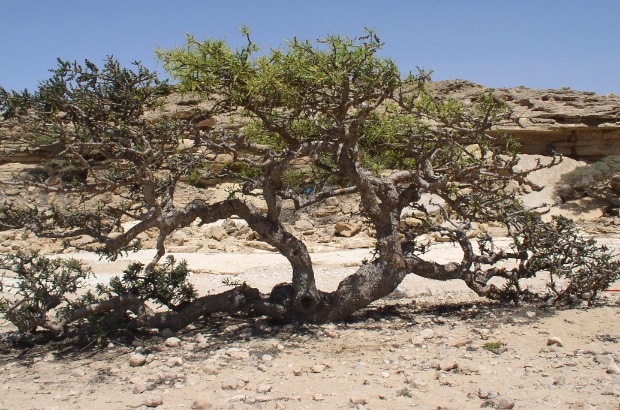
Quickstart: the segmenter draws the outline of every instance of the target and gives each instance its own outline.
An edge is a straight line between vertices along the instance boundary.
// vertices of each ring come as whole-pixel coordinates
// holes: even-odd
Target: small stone
[[[335,339],[339,338],[339,334],[335,331],[331,329],[326,329],[324,332],[327,337]]]
[[[527,311],[526,314],[527,317],[532,318],[536,317],[536,312],[532,311]]]
[[[420,336],[424,339],[427,340],[431,339],[435,337],[435,332],[431,329],[425,329],[420,332]]]
[[[382,377],[387,378],[391,377],[390,376],[390,373],[386,371],[382,372]]]
[[[134,394],[140,394],[146,391],[147,389],[147,384],[142,381],[139,382],[134,384],[132,390]]]
[[[458,363],[456,361],[452,360],[441,360],[439,364],[439,368],[444,371],[448,371],[459,368],[458,367]]]
[[[551,346],[555,345],[559,347],[563,347],[563,344],[561,338],[557,337],[549,337],[547,341],[547,346]]]
[[[145,355],[138,353],[136,353],[131,355],[129,359],[129,363],[131,367],[136,367],[143,366],[146,362],[146,356],[143,356]]]
[[[205,410],[213,408],[213,406],[208,399],[202,398],[194,401],[191,406],[191,409],[196,410]]]
[[[257,388],[257,393],[266,393],[271,391],[273,385],[264,383],[265,384],[260,384]]]
[[[144,405],[148,407],[157,407],[163,404],[163,399],[159,396],[150,396],[145,400]]]
[[[86,371],[84,369],[78,368],[79,369],[74,369],[71,373],[72,376],[78,377],[82,377],[86,375]]]
[[[501,398],[497,403],[497,407],[495,408],[504,410],[513,409],[515,405],[515,404],[514,400],[507,398]]]
[[[605,366],[609,366],[609,365],[614,363],[615,362],[613,356],[608,354],[603,354],[605,355],[595,355],[594,360],[599,364],[601,364]]]
[[[265,354],[261,356],[261,360],[265,362],[269,362],[273,360],[273,356],[272,356],[268,354]]]
[[[350,397],[350,403],[354,405],[365,405],[368,403],[368,399],[366,397],[357,395],[354,395]]]
[[[311,371],[314,373],[321,373],[325,370],[325,366],[321,364],[317,364],[312,366]]]
[[[566,384],[566,379],[564,375],[560,375],[554,379],[553,385],[560,386],[562,386]]]
[[[301,376],[302,374],[302,370],[300,369],[294,369],[293,372],[294,376]]]
[[[415,388],[419,390],[424,390],[428,387],[428,383],[427,382],[423,380],[418,378],[413,378],[415,379],[407,379],[406,381],[412,385]]]
[[[236,390],[240,389],[245,386],[245,382],[239,379],[229,379],[231,380],[224,381],[221,388],[224,390]]]
[[[170,337],[166,339],[164,343],[166,347],[176,347],[180,345],[181,341],[179,338],[174,337]]]
[[[210,364],[206,364],[203,368],[203,372],[208,375],[217,375],[219,372],[218,368],[216,365]]]
[[[172,367],[181,366],[183,363],[183,359],[180,357],[171,357],[167,359],[166,364],[167,366]]]
[[[263,372],[267,372],[268,371],[268,367],[267,366],[263,364],[259,364],[257,367],[258,370]]]
[[[620,367],[615,363],[609,363],[611,364],[607,365],[607,373],[610,374],[620,375]]]
[[[313,396],[313,400],[316,401],[322,401],[324,400],[324,396],[321,394],[314,394]]]

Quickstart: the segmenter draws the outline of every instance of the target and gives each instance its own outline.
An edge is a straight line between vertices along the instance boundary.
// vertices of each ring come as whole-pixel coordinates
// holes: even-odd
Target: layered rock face
[[[521,152],[527,154],[549,155],[554,152],[567,156],[583,159],[596,159],[609,155],[620,155],[620,97],[613,94],[600,95],[590,92],[581,92],[567,88],[557,89],[535,90],[523,87],[491,89],[474,83],[462,80],[439,81],[432,85],[437,93],[462,101],[467,104],[473,102],[482,92],[491,92],[496,99],[505,102],[510,112],[511,121],[498,125],[496,130],[505,132],[513,136],[522,144]]]

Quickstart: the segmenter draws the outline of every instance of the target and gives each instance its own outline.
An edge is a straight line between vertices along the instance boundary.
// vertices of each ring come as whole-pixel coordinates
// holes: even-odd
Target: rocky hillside
[[[614,94],[600,95],[590,92],[575,91],[570,88],[535,90],[524,87],[490,89],[477,84],[462,80],[440,81],[433,85],[438,93],[468,103],[484,92],[491,91],[497,99],[505,102],[511,114],[511,121],[498,126],[498,130],[509,133],[522,143],[522,153],[548,155],[553,152],[581,159],[595,159],[609,155],[620,155],[620,97]]]

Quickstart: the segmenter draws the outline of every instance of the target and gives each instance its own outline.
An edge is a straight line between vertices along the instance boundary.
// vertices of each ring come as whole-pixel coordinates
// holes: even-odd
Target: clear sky
[[[154,48],[166,48],[183,43],[185,33],[192,33],[197,38],[224,38],[234,45],[244,41],[237,30],[243,25],[250,26],[255,41],[263,48],[278,47],[293,37],[315,39],[329,33],[353,36],[361,34],[364,27],[374,28],[386,44],[384,54],[394,59],[404,73],[418,67],[434,70],[433,79],[465,79],[493,87],[509,87],[522,85],[534,88],[569,87],[580,90],[620,94],[620,0],[304,0],[1,0],[0,5],[0,85],[8,89],[36,88],[39,81],[48,77],[48,70],[55,66],[57,57],[70,60],[87,58],[97,63],[110,53],[125,63],[140,59],[147,67],[162,71],[154,56]]]

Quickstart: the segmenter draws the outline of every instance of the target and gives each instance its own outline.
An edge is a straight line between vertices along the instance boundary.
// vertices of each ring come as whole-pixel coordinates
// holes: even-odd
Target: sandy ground
[[[118,409],[155,407],[163,409],[203,408],[318,409],[353,408],[384,409],[465,409],[486,407],[533,409],[619,409],[620,403],[620,294],[608,292],[597,306],[560,310],[531,305],[518,308],[488,304],[474,295],[461,281],[437,282],[410,275],[394,295],[375,304],[347,323],[327,326],[277,325],[260,318],[214,318],[173,335],[156,334],[135,339],[117,338],[108,345],[79,348],[74,345],[55,344],[20,350],[4,346],[0,352],[0,409]],[[225,290],[223,279],[241,280],[266,292],[275,284],[291,279],[286,259],[277,254],[258,250],[246,254],[210,253],[175,254],[198,272],[191,278],[201,293]],[[334,249],[313,253],[319,288],[333,290],[339,281],[371,254],[371,248]],[[92,264],[97,281],[105,281],[132,261],[149,261],[153,251],[142,251],[108,264],[89,254],[74,255]],[[441,261],[458,260],[460,252],[453,244],[437,244],[425,257]],[[619,240],[601,238],[616,249]]]

